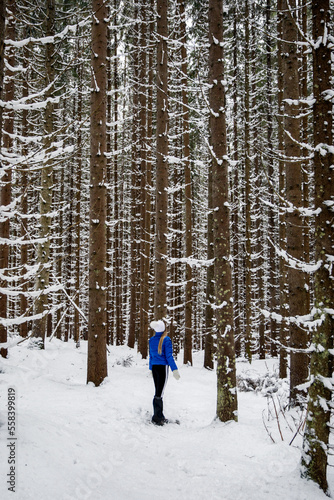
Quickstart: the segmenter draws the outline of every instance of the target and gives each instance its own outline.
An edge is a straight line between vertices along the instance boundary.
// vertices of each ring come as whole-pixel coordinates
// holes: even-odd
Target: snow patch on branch
[[[47,310],[42,313],[37,314],[29,316],[21,316],[11,319],[4,318],[0,318],[0,324],[5,327],[16,326],[27,322],[34,321],[41,319],[49,314],[53,314],[59,309],[63,306],[62,305],[58,305],[51,309],[52,310]],[[3,347],[5,344],[0,343],[0,347]]]
[[[66,26],[64,30],[58,33],[53,36],[41,37],[40,38],[30,37],[18,41],[9,39],[5,39],[5,46],[12,46],[17,48],[21,48],[31,43],[39,43],[43,45],[55,43],[57,41],[62,40],[69,34],[75,35],[78,28],[86,26],[90,23],[90,17],[78,23],[71,25]]]
[[[308,274],[314,273],[322,266],[323,262],[322,259],[314,263],[307,263],[296,259],[291,256],[284,250],[283,250],[273,243],[273,241],[268,237],[269,242],[271,243],[275,250],[278,256],[282,257],[289,266],[294,269],[302,271]]]
[[[197,259],[189,257],[189,258],[185,257],[183,258],[169,258],[168,261],[170,264],[183,263],[187,264],[191,267],[199,268],[204,267],[209,267],[214,263],[214,259],[207,259],[209,260],[201,259]]]

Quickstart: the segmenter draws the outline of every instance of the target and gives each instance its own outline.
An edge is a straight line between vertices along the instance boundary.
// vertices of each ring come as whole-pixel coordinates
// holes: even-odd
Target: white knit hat
[[[164,332],[165,330],[165,323],[161,320],[157,320],[159,321],[153,321],[150,323],[150,327],[157,332]]]

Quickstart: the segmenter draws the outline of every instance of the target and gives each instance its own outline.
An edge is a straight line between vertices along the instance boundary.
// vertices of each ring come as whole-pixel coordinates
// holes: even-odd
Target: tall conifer
[[[106,342],[106,226],[106,143],[107,89],[107,13],[106,1],[101,0],[92,0],[92,22],[91,41],[92,55],[91,110],[90,133],[90,211],[89,256],[89,312],[88,335],[88,359],[87,382],[92,382],[97,386],[101,384],[107,375]]]
[[[215,312],[218,338],[217,343],[217,416],[222,421],[237,420],[237,404],[233,309],[230,240],[230,208],[226,130],[224,77],[223,30],[223,0],[209,0],[209,70],[210,136],[210,142],[212,158],[212,187],[213,231],[215,295]]]

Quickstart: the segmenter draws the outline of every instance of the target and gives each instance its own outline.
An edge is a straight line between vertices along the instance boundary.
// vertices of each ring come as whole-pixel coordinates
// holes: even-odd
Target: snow
[[[30,350],[26,341],[9,349],[9,359],[0,361],[0,376],[2,411],[0,415],[0,499],[5,500],[13,497],[6,483],[9,470],[7,440],[7,393],[9,388],[15,388],[17,417],[16,468],[16,495],[21,500],[63,500],[76,499],[108,500],[166,500],[172,498],[199,500],[282,500],[326,500],[326,496],[315,484],[300,478],[299,470],[301,437],[297,436],[292,446],[288,446],[293,434],[286,424],[287,419],[281,419],[280,430],[274,418],[268,418],[271,392],[276,380],[274,376],[277,360],[255,361],[250,365],[245,360],[237,363],[238,374],[249,379],[265,378],[266,382],[258,391],[238,392],[239,422],[223,423],[215,420],[216,388],[216,373],[203,368],[203,352],[194,353],[194,367],[182,365],[182,352],[177,359],[181,380],[169,378],[164,400],[164,412],[167,418],[180,420],[180,425],[172,424],[156,428],[150,421],[153,393],[153,384],[146,360],[142,360],[135,350],[122,346],[109,346],[108,363],[108,378],[99,388],[86,384],[86,367],[87,345],[84,341],[77,350],[73,342],[64,343],[54,339],[46,344],[46,351]],[[273,397],[283,397],[285,385],[283,381]],[[329,481],[333,485],[333,474],[329,470]],[[263,417],[274,442],[262,422]]]
[[[30,37],[18,41],[9,39],[5,39],[5,45],[9,46],[13,46],[19,48],[21,48],[31,43],[36,43],[47,44],[54,43],[58,40],[63,40],[68,33],[73,35],[77,32],[77,28],[87,26],[91,20],[89,15],[85,20],[83,20],[78,23],[71,25],[67,25],[63,31],[53,36],[39,37],[41,38]]]

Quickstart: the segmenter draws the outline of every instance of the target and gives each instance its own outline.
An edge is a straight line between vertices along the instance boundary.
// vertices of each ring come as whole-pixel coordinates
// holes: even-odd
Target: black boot
[[[157,425],[164,425],[164,423],[168,423],[163,414],[163,401],[161,397],[154,397],[153,402],[153,404],[154,414],[151,421]]]

